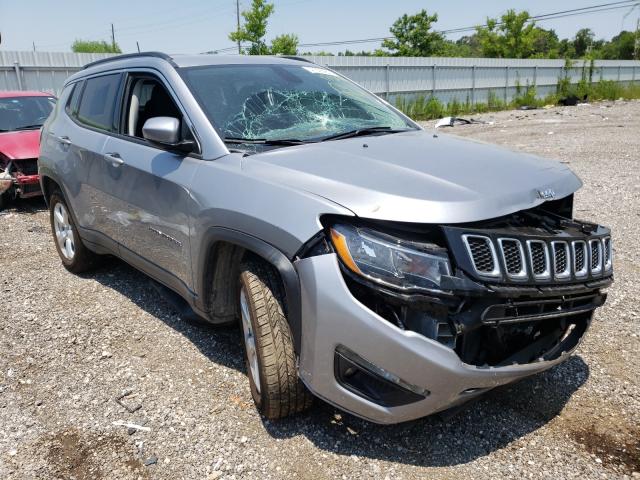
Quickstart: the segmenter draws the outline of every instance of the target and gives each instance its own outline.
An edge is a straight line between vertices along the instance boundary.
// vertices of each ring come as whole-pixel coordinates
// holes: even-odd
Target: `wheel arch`
[[[49,199],[51,195],[56,188],[64,194],[61,187],[59,183],[48,175],[44,174],[40,176],[41,187],[46,205],[49,206]]]
[[[218,282],[224,280],[227,288],[235,289],[234,275],[234,268],[238,268],[242,257],[248,252],[260,258],[275,268],[279,274],[283,284],[287,306],[287,318],[294,342],[295,353],[300,353],[301,337],[301,298],[299,278],[296,270],[289,258],[281,251],[272,245],[252,235],[236,230],[223,227],[211,227],[205,233],[202,241],[196,271],[196,278],[198,282],[198,296],[201,300],[201,308],[209,313],[215,313],[212,295],[212,282]],[[229,298],[228,290],[224,295]]]

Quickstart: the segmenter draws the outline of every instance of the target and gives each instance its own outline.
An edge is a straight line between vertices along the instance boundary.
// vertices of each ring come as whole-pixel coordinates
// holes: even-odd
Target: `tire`
[[[93,268],[97,265],[98,256],[86,248],[80,238],[71,212],[62,195],[59,191],[54,191],[49,200],[50,222],[55,246],[64,267],[69,271],[73,273],[80,273],[85,272]]]
[[[274,269],[258,261],[251,261],[241,266],[239,296],[240,312],[245,350],[245,357],[252,396],[259,412],[268,419],[278,419],[301,412],[311,406],[313,397],[298,377],[296,357],[290,329],[285,315],[286,309],[281,281]],[[255,341],[252,349],[250,336]]]

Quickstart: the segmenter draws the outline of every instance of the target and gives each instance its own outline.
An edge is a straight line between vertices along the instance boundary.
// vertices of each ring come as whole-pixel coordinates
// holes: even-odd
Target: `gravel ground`
[[[640,102],[620,102],[526,112],[514,111],[478,116],[491,124],[460,126],[445,131],[555,158],[571,165],[586,184],[577,197],[576,216],[610,225],[614,233],[616,280],[605,307],[598,311],[592,329],[576,354],[561,366],[516,384],[494,390],[452,418],[434,417],[390,427],[368,424],[318,401],[310,413],[276,423],[262,420],[252,405],[241,354],[240,336],[237,329],[214,329],[182,322],[154,291],[146,277],[114,259],[95,273],[78,277],[64,271],[56,255],[42,202],[23,202],[0,214],[0,290],[2,300],[0,314],[0,478],[18,479],[41,478],[109,479],[113,478],[206,479],[229,478],[447,478],[640,478],[640,326],[638,309],[640,261],[636,242],[640,235]],[[131,423],[144,427],[141,431],[113,423]]]

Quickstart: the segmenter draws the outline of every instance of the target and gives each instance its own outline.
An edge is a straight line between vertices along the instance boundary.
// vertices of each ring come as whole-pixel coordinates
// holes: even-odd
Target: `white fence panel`
[[[583,76],[588,76],[589,63],[576,60],[571,68],[564,70],[565,60],[527,59],[449,58],[443,57],[381,57],[307,56],[309,60],[333,69],[372,91],[393,101],[399,96],[433,95],[445,103],[453,101],[486,102],[489,91],[493,92],[498,99],[509,100],[516,94],[517,86],[535,85],[540,98],[554,92],[559,78],[566,75],[573,84],[579,82]],[[110,54],[87,54],[52,52],[25,52],[0,50],[0,90],[36,90],[59,93],[67,77],[79,70],[87,63],[110,56]],[[618,81],[627,83],[640,81],[640,61],[620,60],[596,61],[592,77],[593,81],[606,80]]]

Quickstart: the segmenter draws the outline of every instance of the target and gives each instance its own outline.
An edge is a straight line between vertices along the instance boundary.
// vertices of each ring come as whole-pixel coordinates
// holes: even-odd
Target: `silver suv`
[[[582,183],[565,165],[492,146],[424,130],[386,102],[333,71],[301,59],[280,57],[186,56],[145,53],[110,58],[92,64],[68,79],[58,104],[43,129],[39,165],[42,188],[49,206],[54,240],[64,267],[75,273],[92,268],[101,254],[115,255],[152,277],[170,296],[179,297],[182,314],[219,324],[241,321],[251,393],[260,412],[268,418],[284,417],[309,407],[313,395],[365,419],[385,424],[405,421],[457,406],[492,388],[544,370],[567,359],[583,337],[612,280],[612,244],[608,228],[573,219],[573,194]]]

